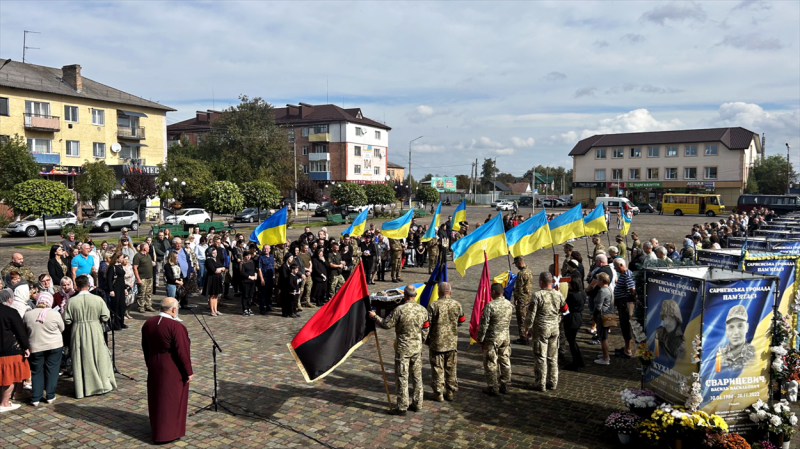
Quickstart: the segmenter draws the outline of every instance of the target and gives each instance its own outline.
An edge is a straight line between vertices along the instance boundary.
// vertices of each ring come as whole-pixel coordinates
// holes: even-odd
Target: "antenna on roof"
[[[326,75],[326,104],[330,103],[329,102],[329,90],[328,75]]]
[[[24,64],[26,61],[26,50],[29,49],[39,49],[41,48],[33,47],[28,47],[26,44],[26,40],[28,32],[29,33],[37,34],[41,34],[40,32],[24,30],[23,46],[23,50],[22,61]]]

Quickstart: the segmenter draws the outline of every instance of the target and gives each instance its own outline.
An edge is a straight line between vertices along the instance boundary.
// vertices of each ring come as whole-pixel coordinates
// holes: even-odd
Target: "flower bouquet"
[[[740,435],[736,433],[732,433],[722,436],[724,437],[711,448],[716,449],[751,449],[751,447],[744,438]]]
[[[617,432],[621,443],[624,444],[629,444],[631,434],[635,431],[638,425],[642,420],[639,416],[628,411],[620,410],[622,411],[615,412],[608,416],[605,422],[606,427]]]
[[[654,392],[648,389],[642,389],[629,388],[624,390],[620,393],[621,398],[626,407],[634,413],[644,418],[649,417],[657,407],[658,403]]]
[[[751,449],[778,449],[775,445],[770,442],[766,440],[762,441],[756,442],[751,445]]]
[[[654,354],[652,350],[649,349],[646,342],[642,342],[638,344],[638,346],[635,355],[638,359],[642,367],[648,367],[651,365],[654,358]]]
[[[772,407],[760,400],[759,400],[747,409],[751,421],[757,424],[758,428],[778,436],[782,444],[784,438],[789,440],[795,431],[794,427],[799,421],[794,412],[791,412],[788,402],[784,400],[775,403]]]

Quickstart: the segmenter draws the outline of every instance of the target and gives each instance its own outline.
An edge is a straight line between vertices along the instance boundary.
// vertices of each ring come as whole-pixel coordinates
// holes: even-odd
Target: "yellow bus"
[[[716,215],[725,213],[725,207],[719,194],[695,194],[669,193],[663,195],[662,202],[662,211],[664,214],[671,213],[678,216],[686,214],[702,214],[711,217]]]

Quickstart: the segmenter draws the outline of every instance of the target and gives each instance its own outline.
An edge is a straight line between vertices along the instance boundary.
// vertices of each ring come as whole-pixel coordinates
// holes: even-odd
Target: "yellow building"
[[[46,178],[63,182],[71,189],[83,163],[103,160],[114,169],[118,180],[134,166],[150,173],[157,174],[157,164],[165,162],[167,153],[166,142],[166,113],[175,109],[126,93],[82,76],[80,65],[69,65],[60,69],[0,59],[0,138],[9,138],[18,135],[26,139],[29,149],[40,166],[40,174]]]

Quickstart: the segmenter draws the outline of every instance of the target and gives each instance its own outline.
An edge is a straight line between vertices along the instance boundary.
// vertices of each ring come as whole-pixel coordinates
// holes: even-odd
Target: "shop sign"
[[[81,173],[81,166],[74,166],[52,165],[48,164],[46,165],[40,165],[40,170],[39,174],[44,175],[77,175]]]
[[[123,168],[123,173],[128,174],[134,172],[143,172],[147,174],[154,175],[159,175],[159,170],[158,166],[144,166],[124,165]]]
[[[709,189],[713,189],[714,187],[714,182],[692,181],[688,182],[687,183],[687,187],[699,187]]]
[[[629,182],[628,185],[629,188],[660,188],[662,187],[662,183],[660,182]]]
[[[573,182],[572,185],[573,188],[604,188],[607,184],[603,182]]]
[[[623,182],[610,182],[606,184],[606,187],[611,188],[625,188],[625,183]]]

